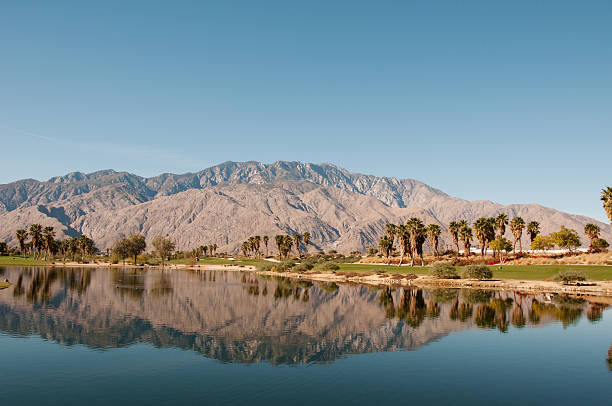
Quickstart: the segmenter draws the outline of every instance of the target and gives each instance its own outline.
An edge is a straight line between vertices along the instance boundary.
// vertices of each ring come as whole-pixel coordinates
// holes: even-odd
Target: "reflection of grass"
[[[578,270],[584,273],[588,279],[595,280],[612,280],[612,266],[572,265],[503,265],[501,271],[498,265],[489,267],[493,270],[493,277],[497,279],[545,280],[551,280],[558,273],[563,270]],[[379,271],[391,274],[407,274],[412,273],[422,275],[427,275],[431,274],[431,267],[417,267],[377,265],[369,264],[340,264],[340,270],[343,271],[375,273]],[[460,273],[463,267],[457,267]]]
[[[8,288],[10,285],[11,284],[3,281],[0,281],[0,289]]]

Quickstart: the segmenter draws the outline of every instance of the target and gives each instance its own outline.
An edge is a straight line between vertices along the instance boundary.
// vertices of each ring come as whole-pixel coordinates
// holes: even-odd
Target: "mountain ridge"
[[[112,243],[111,238],[118,238],[133,232],[144,232],[148,239],[152,239],[147,230],[177,237],[181,249],[214,242],[224,250],[236,252],[245,234],[275,233],[311,231],[315,247],[323,249],[363,250],[366,246],[377,245],[377,239],[383,232],[385,221],[400,221],[409,212],[441,225],[444,231],[449,221],[463,218],[472,223],[476,218],[506,212],[510,217],[521,215],[528,221],[540,221],[544,233],[555,231],[562,225],[576,229],[586,243],[583,231],[584,224],[592,222],[601,226],[603,238],[612,239],[608,225],[584,216],[565,213],[537,204],[521,204],[503,205],[487,200],[470,201],[451,196],[420,181],[354,173],[330,163],[315,164],[292,161],[279,161],[269,164],[254,161],[240,162],[228,161],[193,173],[178,174],[166,173],[149,178],[108,169],[88,173],[72,172],[43,182],[27,179],[0,185],[0,239],[14,244],[14,231],[33,222],[51,222],[62,237],[84,232],[100,242],[100,248],[106,248]],[[222,221],[236,215],[234,228],[213,232]],[[190,212],[191,222],[176,216],[178,212]],[[274,207],[277,222],[270,222],[269,207]],[[199,219],[200,230],[190,224],[202,215],[209,220]],[[304,219],[297,230],[294,218]],[[442,235],[443,242],[449,243],[448,233]],[[255,228],[257,224],[266,225],[262,230]],[[219,193],[225,194],[229,198],[222,200]],[[196,190],[208,193],[184,193]],[[144,212],[157,213],[153,217]]]

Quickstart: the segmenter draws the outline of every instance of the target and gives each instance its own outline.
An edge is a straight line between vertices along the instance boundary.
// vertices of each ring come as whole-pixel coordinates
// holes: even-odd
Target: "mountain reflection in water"
[[[293,364],[331,361],[350,354],[372,352],[416,349],[453,332],[476,328],[495,329],[506,334],[511,326],[519,328],[557,322],[568,328],[584,316],[593,322],[600,320],[607,305],[585,299],[563,295],[529,295],[513,292],[449,289],[382,288],[291,280],[284,278],[266,278],[247,273],[212,271],[178,271],[113,269],[8,267],[0,271],[14,285],[0,292],[0,332],[16,335],[37,335],[64,345],[82,344],[93,348],[108,349],[144,341],[158,347],[174,347],[191,350],[221,361],[248,363],[266,361],[275,364]]]

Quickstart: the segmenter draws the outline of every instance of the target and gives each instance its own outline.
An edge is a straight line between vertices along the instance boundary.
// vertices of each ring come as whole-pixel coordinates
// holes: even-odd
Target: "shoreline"
[[[334,273],[325,272],[309,271],[303,273],[289,272],[257,271],[255,266],[249,265],[211,264],[196,265],[170,264],[163,267],[158,265],[141,265],[100,263],[80,264],[75,262],[38,265],[13,265],[17,266],[54,267],[85,268],[115,268],[173,270],[183,270],[192,271],[196,270],[244,272],[248,272],[271,277],[284,277],[292,279],[329,283],[347,283],[381,287],[385,286],[435,288],[454,288],[506,290],[529,293],[572,294],[612,297],[612,281],[588,281],[580,284],[564,285],[558,282],[541,280],[501,279],[484,280],[462,279],[436,279],[428,275],[381,273],[338,271]]]

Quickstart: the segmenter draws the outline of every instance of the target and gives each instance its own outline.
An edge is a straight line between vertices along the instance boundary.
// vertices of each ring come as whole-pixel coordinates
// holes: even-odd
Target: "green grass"
[[[576,265],[505,265],[499,271],[499,265],[489,266],[493,271],[493,278],[498,279],[542,280],[551,280],[558,273],[563,270],[578,270],[584,272],[589,280],[612,280],[612,266]],[[374,273],[378,271],[391,274],[406,274],[413,273],[419,275],[430,274],[431,267],[416,267],[363,264],[340,264],[340,271],[351,272],[365,272]],[[458,272],[461,273],[462,267],[457,267]]]
[[[34,260],[32,257],[10,256],[0,256],[0,265],[44,265],[49,264],[53,261]]]
[[[11,284],[6,282],[0,281],[0,290],[3,289],[8,288],[10,285]]]

